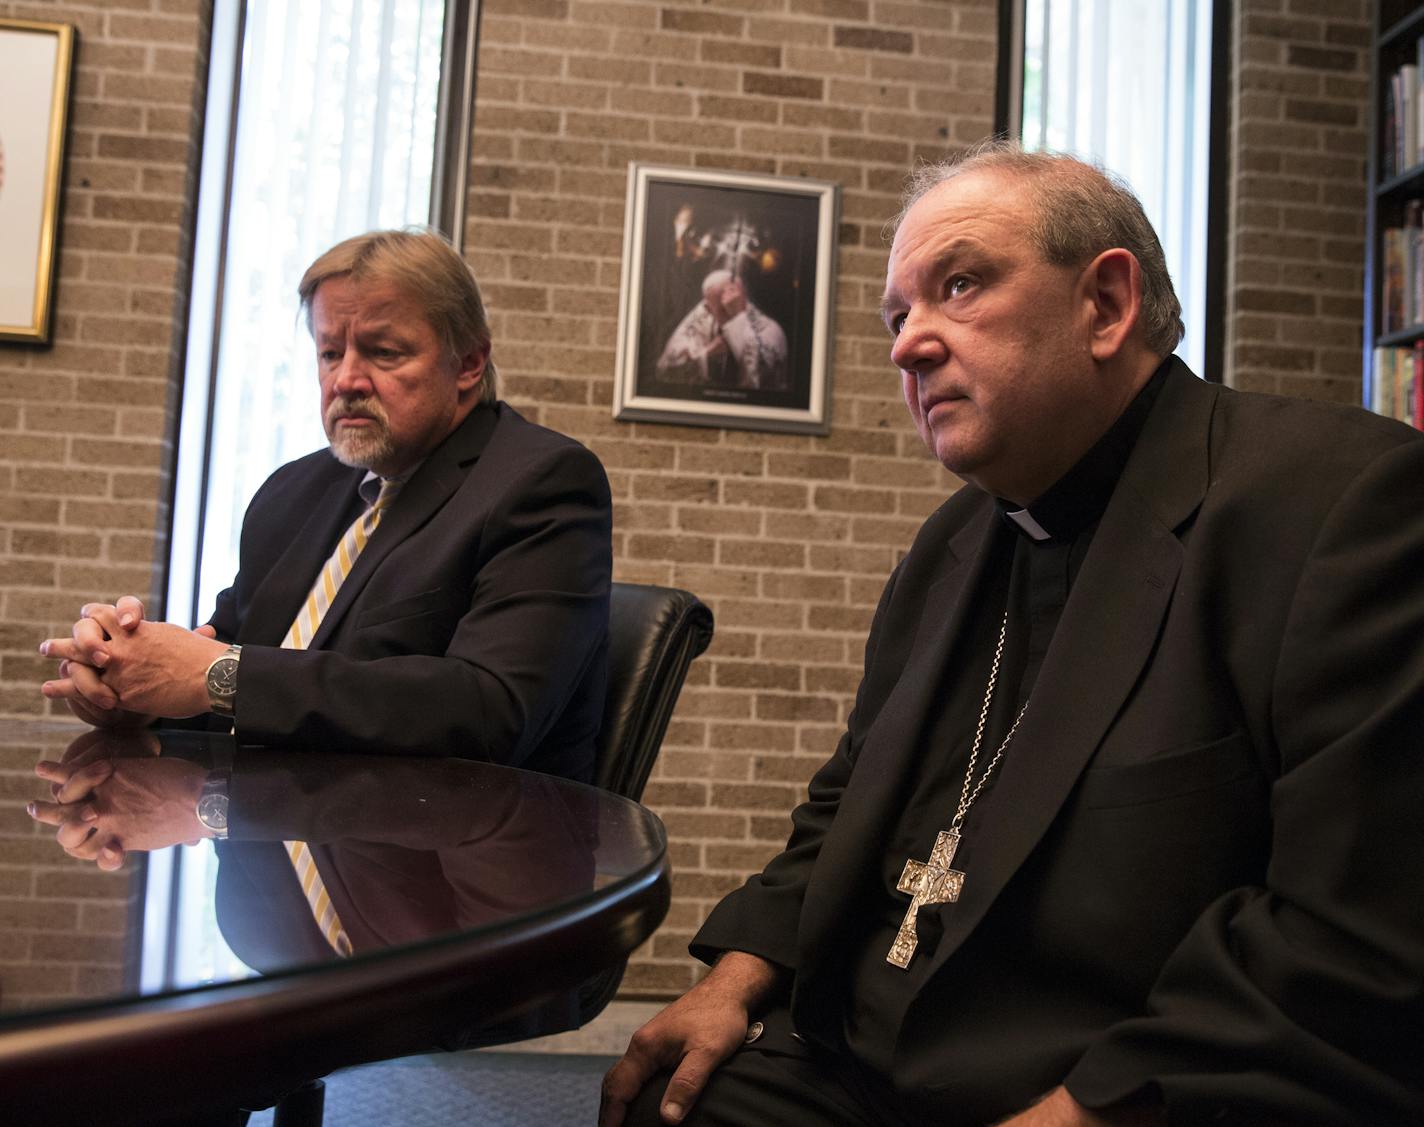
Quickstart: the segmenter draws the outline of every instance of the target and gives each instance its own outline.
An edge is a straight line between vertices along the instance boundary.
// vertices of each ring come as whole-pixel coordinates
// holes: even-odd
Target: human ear
[[[1113,248],[1099,254],[1085,269],[1082,275],[1083,295],[1090,312],[1090,347],[1094,359],[1100,362],[1110,360],[1118,354],[1136,329],[1141,311],[1142,286],[1140,265],[1132,252],[1122,248]]]
[[[457,387],[463,393],[479,387],[488,360],[489,350],[488,346],[475,346],[465,353],[457,357]]]

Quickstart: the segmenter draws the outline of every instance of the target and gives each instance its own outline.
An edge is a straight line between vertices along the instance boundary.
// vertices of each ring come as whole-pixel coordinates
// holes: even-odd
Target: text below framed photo
[[[0,19],[0,244],[6,251],[0,258],[0,340],[46,343],[50,335],[56,240],[74,34],[71,25]]]
[[[838,184],[799,178],[665,167],[634,162],[629,172],[614,400],[616,419],[822,434],[829,429]]]

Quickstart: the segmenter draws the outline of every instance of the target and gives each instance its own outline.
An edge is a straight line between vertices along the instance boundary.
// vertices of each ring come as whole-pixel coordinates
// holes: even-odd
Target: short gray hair
[[[1122,180],[1099,167],[1062,153],[1026,151],[1016,142],[994,139],[979,144],[948,160],[921,166],[908,179],[901,211],[893,223],[896,229],[914,204],[937,187],[966,172],[1001,172],[1021,182],[1035,209],[1027,236],[1047,262],[1055,265],[1081,267],[1107,249],[1124,248],[1138,259],[1142,276],[1142,322],[1147,348],[1164,357],[1172,352],[1185,334],[1180,309],[1161,245],[1137,197]]]
[[[460,358],[476,347],[487,353],[479,402],[494,404],[498,395],[497,372],[488,355],[491,344],[490,328],[478,285],[469,266],[444,237],[431,229],[414,227],[401,230],[378,230],[349,238],[326,251],[309,266],[298,285],[301,307],[310,330],[313,300],[320,284],[334,277],[347,276],[358,282],[380,282],[392,284],[419,304],[429,322],[440,335],[453,358]]]

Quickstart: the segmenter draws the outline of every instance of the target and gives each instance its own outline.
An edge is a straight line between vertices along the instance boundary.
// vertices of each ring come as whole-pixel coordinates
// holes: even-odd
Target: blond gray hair
[[[451,358],[463,357],[476,348],[487,353],[481,388],[480,403],[495,403],[498,393],[496,368],[488,357],[491,341],[489,322],[472,269],[443,236],[427,228],[409,228],[401,230],[378,230],[349,238],[327,250],[309,266],[297,286],[302,310],[311,329],[312,305],[318,287],[330,278],[346,276],[358,282],[390,283],[417,303],[449,351]]]
[[[937,187],[960,175],[978,171],[1003,173],[1022,185],[1034,209],[1027,236],[1047,263],[1080,268],[1107,249],[1122,248],[1132,253],[1140,265],[1142,280],[1141,322],[1147,347],[1163,358],[1174,350],[1184,335],[1181,311],[1161,245],[1137,197],[1122,180],[1099,167],[1065,154],[1024,150],[1017,142],[995,139],[981,143],[946,161],[923,165],[908,179],[901,210],[893,224],[897,228],[913,205]]]

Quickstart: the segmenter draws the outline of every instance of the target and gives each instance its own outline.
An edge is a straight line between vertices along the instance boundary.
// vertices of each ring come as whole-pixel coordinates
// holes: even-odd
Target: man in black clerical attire
[[[1171,354],[1183,330],[1160,245],[1135,198],[1095,168],[995,144],[916,175],[891,248],[883,311],[913,422],[938,460],[968,483],[930,518],[884,590],[867,645],[864,676],[845,736],[811,783],[784,853],[716,907],[691,946],[712,973],[639,1031],[606,1080],[602,1124],[1052,1124],[1223,1123],[1399,1124],[1424,1122],[1424,919],[1413,891],[1424,854],[1424,757],[1424,442],[1415,431],[1355,409],[1236,392],[1198,380]]]

